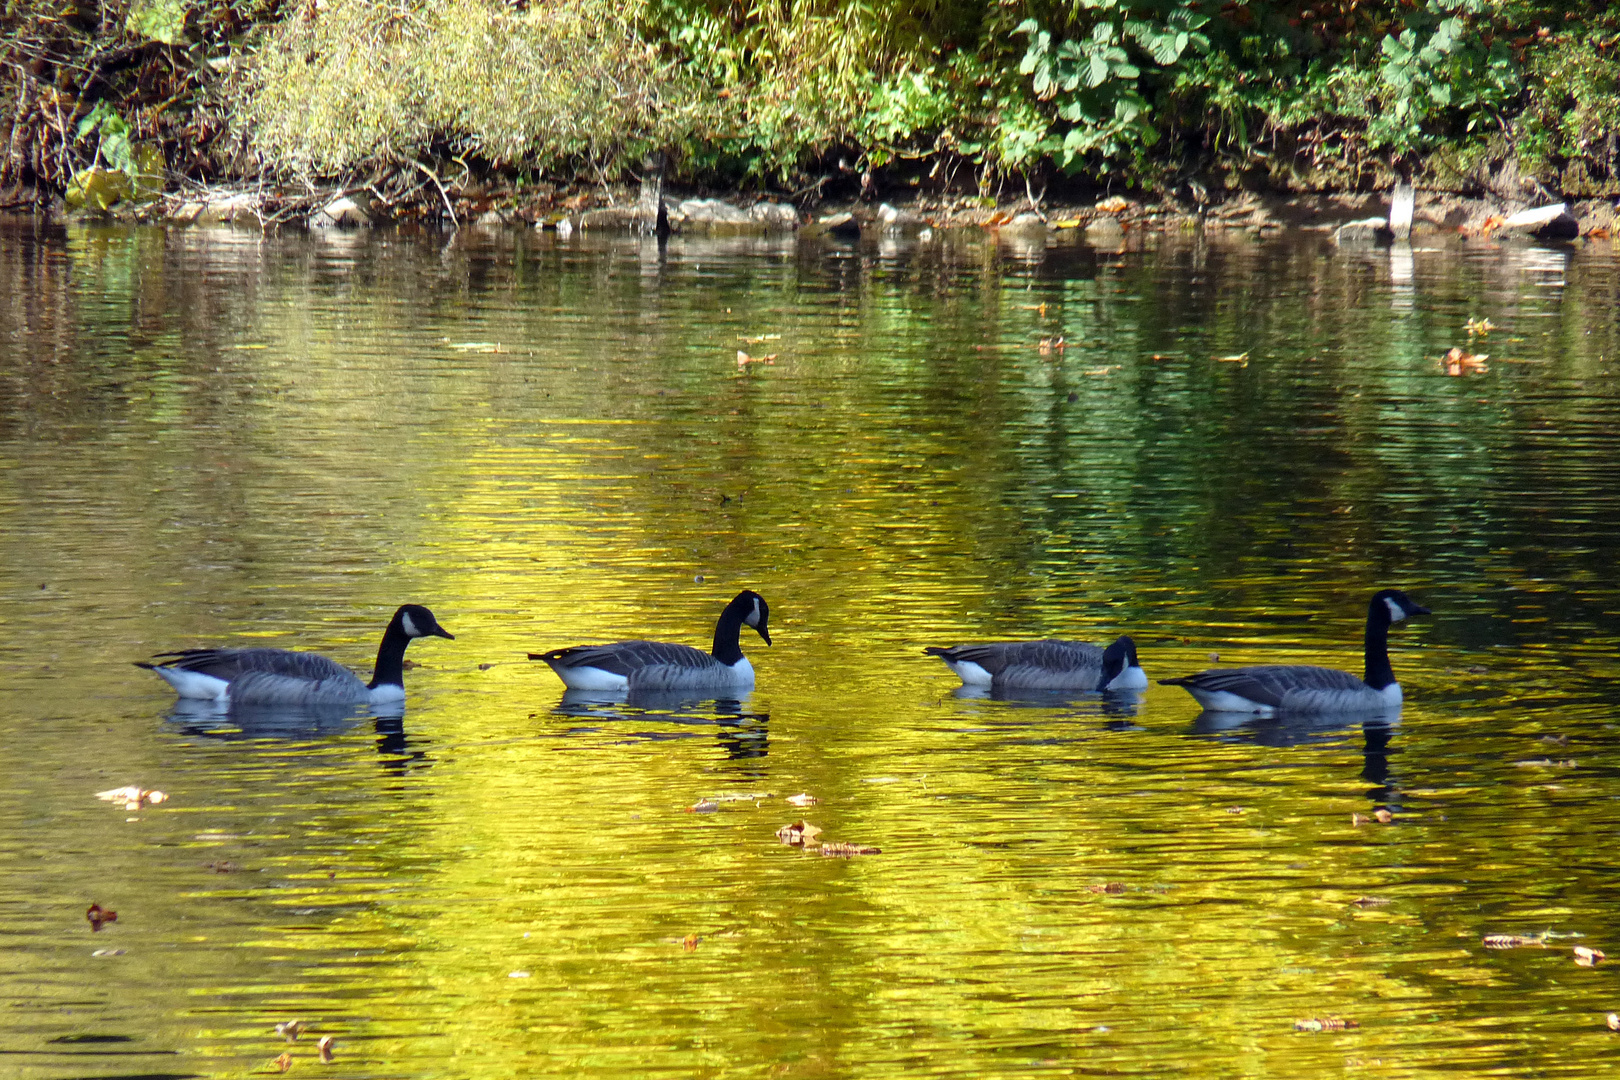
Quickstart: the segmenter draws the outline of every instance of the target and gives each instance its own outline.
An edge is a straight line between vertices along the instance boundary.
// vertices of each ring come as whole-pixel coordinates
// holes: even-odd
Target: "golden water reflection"
[[[20,1077],[244,1075],[289,1051],[296,1069],[359,1077],[1057,1075],[1594,1074],[1618,1054],[1602,1016],[1620,1006],[1607,967],[1576,968],[1569,944],[1611,945],[1619,762],[1613,749],[1620,262],[1600,245],[1555,252],[1440,242],[1397,259],[1318,243],[1170,237],[1121,254],[953,237],[939,244],[646,243],[492,233],[268,238],[219,230],[0,233],[0,718],[11,754],[0,812],[2,1072]],[[1136,636],[1150,677],[1236,660],[1355,665],[1367,593],[1400,583],[1437,613],[1393,635],[1408,706],[1398,725],[1218,724],[1177,689],[1153,686],[1140,701],[965,698],[922,645],[1010,635]],[[321,650],[363,668],[394,605],[427,602],[457,639],[414,644],[404,716],[189,713],[129,661],[181,645],[252,640]],[[706,643],[721,603],[744,586],[771,600],[774,647],[746,641],[760,689],[743,702],[577,702],[527,651],[634,635]],[[1480,316],[1496,323],[1488,372],[1452,379],[1435,360]],[[883,854],[842,860],[781,846],[774,832],[799,817]],[[93,794],[129,782],[165,790],[168,803],[126,814]],[[1553,948],[1490,952],[1481,935],[1550,931]],[[1297,1019],[1354,1018],[1355,1032],[1297,1033]],[[94,900],[120,920],[93,936],[81,913]],[[297,1016],[314,1030],[289,1046],[273,1026]],[[334,1064],[315,1060],[316,1034],[337,1037]],[[738,368],[737,349],[777,360]]]

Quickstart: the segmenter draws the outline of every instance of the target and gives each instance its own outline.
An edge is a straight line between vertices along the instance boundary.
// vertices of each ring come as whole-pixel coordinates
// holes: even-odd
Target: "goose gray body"
[[[1395,678],[1387,654],[1387,635],[1390,624],[1413,615],[1430,613],[1400,590],[1388,589],[1376,593],[1370,601],[1364,640],[1365,674],[1360,678],[1342,670],[1310,665],[1266,665],[1208,670],[1185,677],[1161,680],[1161,684],[1183,686],[1207,711],[1250,713],[1265,716],[1281,714],[1364,714],[1399,710],[1404,696]]]
[[[712,650],[707,653],[683,644],[632,639],[604,644],[569,647],[528,655],[549,665],[570,689],[596,691],[747,691],[756,683],[753,668],[740,649],[740,628],[746,624],[756,630],[768,646],[771,642],[768,630],[768,605],[757,593],[745,590],[728,603],[717,621]]]
[[[153,661],[136,664],[163,677],[182,698],[225,702],[242,705],[299,706],[354,705],[403,701],[403,656],[409,641],[422,636],[454,637],[437,623],[431,611],[419,605],[403,605],[394,614],[380,644],[372,683],[364,683],[346,667],[318,654],[268,648],[201,648],[158,654]]]
[[[924,653],[941,658],[966,685],[1006,690],[1079,690],[1088,691],[1140,689],[1148,684],[1137,659],[1133,640],[1123,635],[1107,647],[1081,642],[1053,639],[972,644],[949,647],[927,646]]]

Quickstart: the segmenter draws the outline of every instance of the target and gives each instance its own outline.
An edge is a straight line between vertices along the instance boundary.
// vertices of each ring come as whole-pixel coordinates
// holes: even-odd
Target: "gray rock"
[[[1339,244],[1373,244],[1390,242],[1393,238],[1387,219],[1382,217],[1375,217],[1346,222],[1338,227],[1333,234],[1335,242]]]
[[[1394,190],[1388,222],[1388,226],[1394,238],[1404,240],[1410,237],[1415,206],[1415,191],[1411,184],[1403,182],[1397,184]]]
[[[1009,222],[1001,226],[1002,231],[1031,232],[1039,231],[1044,232],[1047,227],[1047,222],[1034,212],[1026,212],[1017,215]],[[1099,222],[1105,220],[1112,222],[1118,227],[1117,219],[1109,217],[1105,219],[1098,219]],[[1119,227],[1119,233],[1123,235],[1123,227]]]
[[[755,221],[747,211],[719,199],[688,199],[679,203],[676,212],[685,222],[696,224],[745,224]]]
[[[334,199],[309,217],[307,225],[311,228],[354,227],[367,227],[373,223],[370,211],[370,200],[363,194],[356,193]]]
[[[1565,203],[1559,203],[1523,211],[1507,218],[1498,229],[1503,233],[1519,233],[1546,240],[1561,239],[1576,239],[1580,234],[1579,223],[1568,211]]]
[[[910,210],[903,209],[884,203],[878,208],[878,219],[886,232],[896,232],[917,231],[926,227],[927,223],[923,217]]]
[[[258,202],[258,197],[250,193],[237,193],[225,197],[212,199],[208,201],[196,220],[207,222],[231,223],[238,222],[257,222],[258,218],[255,212]]]
[[[579,228],[586,230],[631,230],[640,223],[639,205],[625,205],[593,209],[581,214],[578,223]]]
[[[762,202],[754,205],[748,212],[751,219],[764,224],[770,228],[793,229],[799,226],[799,216],[795,208],[786,204],[770,202]]]
[[[860,234],[860,226],[858,221],[851,212],[845,212],[822,218],[818,224],[824,227],[829,235],[842,239],[858,239]]]
[[[1115,243],[1123,239],[1125,232],[1124,226],[1116,217],[1108,215],[1095,218],[1086,224],[1084,232],[1087,240],[1093,242]]]
[[[200,201],[185,201],[169,216],[171,221],[177,224],[189,224],[196,221],[207,205]]]
[[[497,208],[491,208],[480,215],[475,219],[474,224],[483,227],[503,227],[513,223],[513,216],[510,211]]]

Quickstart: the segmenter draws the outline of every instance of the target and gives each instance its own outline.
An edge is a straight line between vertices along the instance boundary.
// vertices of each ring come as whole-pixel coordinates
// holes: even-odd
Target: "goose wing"
[[[192,649],[158,654],[154,659],[163,662],[151,666],[167,667],[211,676],[232,683],[250,673],[311,682],[357,680],[349,669],[319,654],[267,648],[241,649]]]
[[[1305,665],[1260,665],[1247,667],[1209,670],[1185,677],[1160,680],[1162,685],[1176,685],[1210,693],[1229,693],[1256,704],[1280,708],[1285,705],[1285,697],[1303,692],[1339,692],[1366,689],[1366,684],[1352,673],[1325,667]]]
[[[1103,649],[1088,643],[1051,639],[1031,641],[970,644],[946,648],[930,647],[924,650],[929,655],[938,656],[950,663],[967,662],[976,664],[998,680],[1011,677],[1018,671],[1045,672],[1070,672],[1087,668],[1101,668]]]
[[[538,654],[529,654],[530,658],[544,661],[554,668],[591,667],[629,678],[641,669],[657,667],[697,670],[721,666],[710,654],[686,645],[642,640],[632,640],[599,645],[569,647]]]

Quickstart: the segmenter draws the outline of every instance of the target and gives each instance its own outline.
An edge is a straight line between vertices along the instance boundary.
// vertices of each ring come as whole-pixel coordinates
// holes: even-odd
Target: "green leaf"
[[[130,33],[140,37],[172,45],[180,44],[185,41],[185,26],[190,7],[182,0],[132,0],[126,22],[126,28]]]

